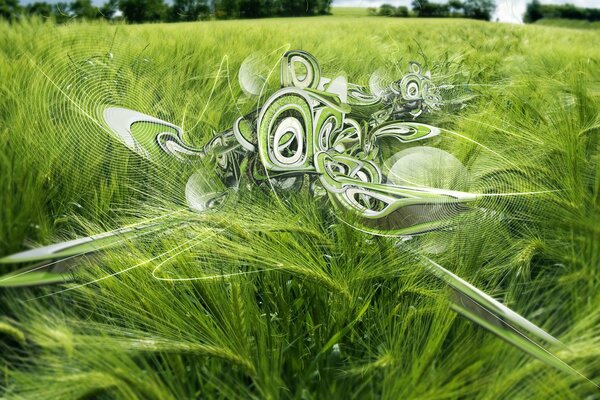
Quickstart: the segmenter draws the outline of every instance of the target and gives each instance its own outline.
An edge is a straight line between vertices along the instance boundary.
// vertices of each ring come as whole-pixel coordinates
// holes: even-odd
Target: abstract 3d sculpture
[[[162,153],[183,160],[198,157],[216,157],[219,174],[229,186],[235,187],[241,173],[248,173],[257,183],[266,182],[279,189],[297,188],[307,179],[315,192],[326,192],[332,203],[354,213],[362,229],[378,234],[392,235],[421,233],[449,224],[446,218],[461,209],[460,205],[478,199],[476,194],[426,187],[400,186],[389,182],[382,170],[383,160],[380,143],[385,138],[392,138],[407,144],[433,137],[440,134],[439,128],[411,121],[421,114],[435,109],[439,98],[428,73],[423,74],[418,64],[410,63],[410,73],[377,94],[368,93],[363,87],[349,83],[341,76],[332,80],[322,77],[319,64],[313,56],[303,51],[290,51],[284,55],[281,65],[281,89],[271,95],[258,111],[237,119],[230,130],[218,134],[200,150],[185,144],[179,127],[146,115],[123,108],[107,108],[104,113],[106,123],[128,147],[145,157],[152,158]],[[166,130],[152,138],[136,136],[133,132],[136,124],[160,124]],[[205,197],[207,207],[225,194],[215,193],[213,198]],[[239,170],[244,159],[253,167],[247,171]],[[400,117],[411,122],[399,121]]]

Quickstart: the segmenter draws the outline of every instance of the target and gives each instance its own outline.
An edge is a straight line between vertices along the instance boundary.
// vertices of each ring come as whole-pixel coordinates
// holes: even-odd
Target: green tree
[[[239,0],[238,5],[239,3],[239,16],[242,18],[257,18],[263,16],[269,16],[264,9],[264,2],[261,0]]]
[[[21,11],[21,8],[19,4],[18,0],[0,0],[0,18],[8,19],[11,20],[17,18]]]
[[[231,19],[239,17],[239,4],[238,0],[215,0],[214,4],[215,16],[218,19]]]
[[[448,4],[444,4],[432,3],[427,0],[412,0],[412,6],[415,13],[418,17],[445,17],[449,16],[449,8]]]
[[[118,5],[119,0],[109,0],[101,6],[99,10],[100,13],[102,17],[109,20],[114,18],[116,13],[117,13],[119,4]]]
[[[329,13],[332,0],[294,0],[290,2],[293,3],[292,12],[287,14],[293,16],[320,15],[330,14]]]
[[[419,11],[421,8],[423,4],[428,4],[428,0],[412,0],[411,3],[411,5],[412,9],[417,16],[419,16]]]
[[[541,3],[537,0],[533,0],[531,3],[527,4],[525,13],[523,18],[525,23],[532,23],[538,20],[543,18],[543,14],[541,8]]]
[[[264,0],[263,6],[264,8],[264,15],[262,16],[272,16],[281,15],[281,4],[280,0]]]
[[[171,7],[170,18],[171,21],[196,21],[208,18],[210,10],[206,0],[174,0],[173,6]]]
[[[87,19],[92,19],[96,18],[99,14],[98,12],[98,8],[92,5],[91,0],[75,0],[69,5],[69,9],[73,16],[75,17]]]
[[[310,4],[310,0],[281,0],[281,16],[290,16],[307,15],[308,13],[307,11],[311,9]]]
[[[448,3],[449,10],[451,15],[455,16],[459,16],[464,15],[463,9],[464,5],[461,0],[449,0]]]
[[[474,19],[485,20],[491,20],[491,19],[496,7],[495,0],[464,0],[463,6],[465,17]]]
[[[409,17],[409,9],[405,6],[398,6],[395,10],[394,16],[406,18],[407,17]]]
[[[330,10],[332,2],[332,0],[314,0],[315,2],[312,15],[326,15],[330,14]]]
[[[119,7],[127,21],[136,23],[147,22],[154,22],[163,20],[166,14],[167,8],[163,0],[119,0]]]
[[[389,4],[384,4],[380,6],[378,13],[379,16],[392,16],[394,15],[396,10],[395,7]]]
[[[322,15],[329,14],[332,0],[214,0],[214,14],[217,19],[252,18],[275,16],[299,16]]]
[[[35,2],[35,3],[28,5],[26,9],[27,9],[28,14],[46,17],[50,17],[53,13],[53,9],[51,5],[45,2]]]
[[[62,2],[61,2],[54,4],[52,7],[52,12],[57,23],[64,23],[71,19],[70,6],[68,3]]]

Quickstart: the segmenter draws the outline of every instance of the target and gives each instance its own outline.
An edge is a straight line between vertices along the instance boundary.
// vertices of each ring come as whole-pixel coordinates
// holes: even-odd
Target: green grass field
[[[0,288],[0,399],[185,399],[189,398],[262,399],[596,399],[600,390],[586,379],[552,368],[449,310],[449,291],[411,256],[413,250],[421,251],[545,329],[566,345],[547,349],[597,384],[600,379],[600,62],[600,32],[540,26],[517,26],[462,20],[433,20],[363,17],[341,14],[327,17],[118,26],[98,22],[56,26],[45,22],[0,25],[0,256],[40,245],[97,233],[167,214],[187,224],[96,255],[71,261],[78,283],[30,288]],[[186,128],[191,142],[202,143],[214,132],[229,129],[237,116],[254,108],[258,101],[245,98],[236,76],[242,60],[252,53],[266,54],[273,63],[285,49],[305,49],[318,57],[327,76],[343,72],[351,81],[364,83],[378,67],[400,76],[412,59],[430,69],[437,83],[452,84],[469,94],[470,100],[429,115],[426,121],[464,135],[446,147],[467,166],[475,169],[472,189],[500,186],[519,192],[534,188],[547,193],[522,197],[505,197],[491,203],[504,211],[465,218],[452,230],[428,234],[398,245],[396,238],[372,237],[337,221],[326,204],[315,201],[304,191],[279,199],[268,191],[240,192],[237,204],[208,215],[193,214],[178,203],[177,198],[189,170],[147,164],[113,141],[83,113],[60,114],[71,105],[67,96],[78,95],[68,82],[82,88],[106,87],[108,76],[93,82],[94,72],[115,61],[124,66],[115,77],[126,83],[130,102]],[[210,276],[215,270],[233,275],[205,280],[167,280]],[[268,86],[277,88],[277,69]],[[19,266],[0,265],[5,273]],[[481,151],[475,140],[494,152]],[[444,252],[430,250],[443,244]]]
[[[331,14],[336,17],[356,17],[367,16],[367,8],[361,7],[332,7]]]
[[[536,26],[537,25],[552,27],[560,27],[576,29],[600,29],[600,22],[593,22],[577,20],[553,19],[543,19],[536,22]]]

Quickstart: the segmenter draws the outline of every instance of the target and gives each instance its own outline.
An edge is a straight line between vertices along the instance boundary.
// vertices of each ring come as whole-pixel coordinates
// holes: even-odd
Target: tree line
[[[491,20],[496,7],[494,0],[450,0],[446,3],[435,3],[428,0],[412,0],[412,10],[405,6],[395,7],[389,4],[384,4],[378,8],[368,8],[368,14],[373,15],[396,17],[414,17],[437,18],[445,18],[452,17],[469,18],[483,20]]]
[[[50,18],[58,23],[62,23],[75,19],[123,19],[131,23],[154,22],[168,22],[191,21],[214,19],[257,18],[279,16],[309,16],[329,14],[332,0],[174,0],[172,5],[166,4],[164,0],[108,0],[99,7],[94,6],[90,0],[74,0],[70,3],[62,2],[51,4],[43,1],[39,1],[23,6],[16,0],[0,0],[0,17],[12,21],[35,16]]]
[[[560,5],[542,4],[538,0],[534,0],[527,5],[524,17],[524,22],[531,23],[541,19],[565,19],[586,20],[591,22],[600,21],[600,8],[582,8],[569,4]]]

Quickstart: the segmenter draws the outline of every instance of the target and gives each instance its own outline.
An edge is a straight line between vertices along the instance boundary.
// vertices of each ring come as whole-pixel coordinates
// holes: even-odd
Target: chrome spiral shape
[[[213,158],[220,174],[229,186],[236,187],[240,178],[240,163],[247,158],[252,164],[251,178],[259,183],[264,182],[279,190],[294,190],[300,187],[305,174],[312,176],[312,193],[326,193],[336,207],[351,212],[361,227],[374,233],[402,235],[423,232],[447,225],[447,216],[461,208],[451,205],[462,204],[475,200],[478,196],[468,193],[426,187],[398,186],[387,179],[381,167],[384,163],[379,145],[390,138],[404,145],[430,139],[441,134],[438,128],[411,121],[423,113],[436,109],[439,98],[429,72],[423,72],[419,64],[412,62],[406,75],[384,86],[373,77],[375,91],[350,83],[342,75],[331,79],[322,76],[321,68],[315,57],[305,51],[295,50],[284,54],[281,60],[281,88],[270,96],[258,111],[238,118],[230,130],[217,135],[200,150],[185,144],[181,129],[167,122],[128,109],[108,108],[105,112],[105,122],[128,147],[149,158],[164,154],[183,160]],[[211,196],[199,196],[193,187],[194,180],[185,191],[193,194],[195,209],[206,209],[211,202]],[[214,198],[222,199],[219,193],[213,193]],[[408,117],[410,121],[400,121],[400,117]],[[147,128],[135,130],[136,125]]]

